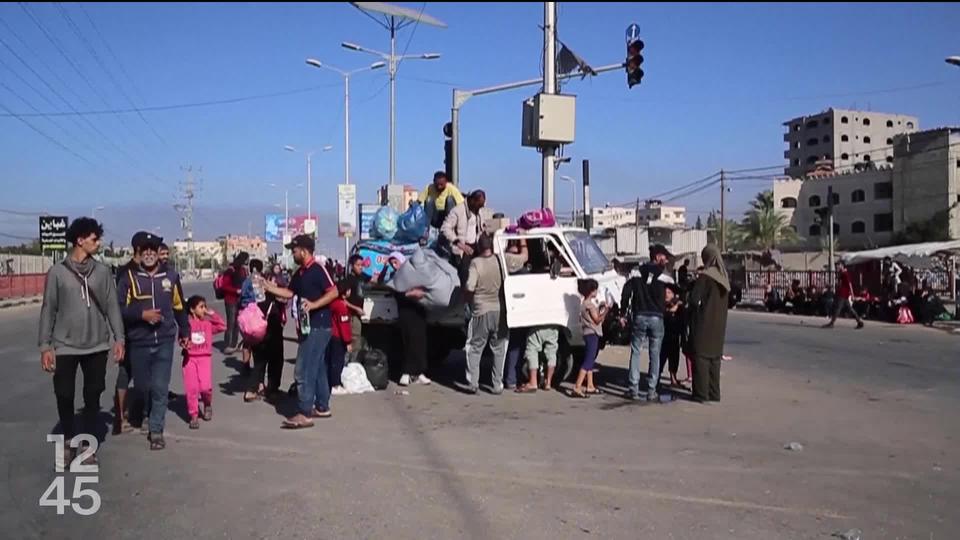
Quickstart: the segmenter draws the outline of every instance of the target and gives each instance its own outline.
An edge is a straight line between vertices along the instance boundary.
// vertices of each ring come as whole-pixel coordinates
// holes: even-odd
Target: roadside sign
[[[357,226],[356,197],[356,184],[338,184],[338,232],[339,236],[348,238],[356,234]]]
[[[634,23],[627,27],[625,34],[626,42],[627,46],[628,45],[639,40],[640,38],[640,28],[638,24]]]
[[[41,216],[39,219],[39,232],[41,247],[42,251],[67,251],[66,233],[68,225],[68,216]]]

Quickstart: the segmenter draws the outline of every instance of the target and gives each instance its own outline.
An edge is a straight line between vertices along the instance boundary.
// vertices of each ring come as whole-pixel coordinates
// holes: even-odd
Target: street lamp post
[[[356,69],[349,71],[343,70],[328,64],[325,64],[316,59],[308,58],[306,61],[307,64],[315,67],[328,69],[337,73],[343,77],[344,81],[344,183],[349,185],[351,183],[350,170],[350,137],[349,132],[350,124],[349,113],[350,109],[349,104],[349,85],[351,76],[358,73],[366,71],[371,71],[385,67],[386,63],[382,61],[376,62],[366,67]],[[350,241],[349,237],[344,237],[345,255],[345,259],[349,257],[349,245]]]
[[[316,150],[301,152],[306,154],[307,168],[307,218],[312,220],[312,155],[318,151]],[[295,147],[290,145],[288,145],[283,148],[287,151],[296,153],[301,151]],[[328,144],[321,149],[322,152],[326,152],[334,148]]]
[[[285,214],[284,225],[284,229],[283,233],[285,237],[289,236],[289,201],[288,197],[289,193],[289,188],[283,188],[284,192],[284,206]],[[275,188],[281,188],[281,186],[275,183],[269,183],[268,186]],[[301,183],[294,186],[295,187],[301,187],[304,185]],[[300,205],[295,205],[298,207]]]
[[[572,207],[572,224],[574,227],[577,225],[576,214],[577,209],[576,202],[576,188],[577,184],[574,178],[566,175],[561,175],[561,180],[569,182],[571,185],[571,193],[572,197],[571,201]]]
[[[395,171],[396,167],[395,156],[395,146],[396,122],[395,118],[396,92],[396,75],[400,62],[406,59],[421,60],[429,60],[441,58],[439,53],[429,53],[405,55],[397,55],[395,51],[395,28],[391,26],[391,53],[386,53],[363,47],[354,43],[344,42],[340,45],[347,49],[379,56],[385,63],[388,69],[390,89],[389,125],[389,185],[395,184]]]

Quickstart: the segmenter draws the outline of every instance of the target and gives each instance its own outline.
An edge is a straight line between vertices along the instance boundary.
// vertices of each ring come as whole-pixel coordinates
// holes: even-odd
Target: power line
[[[69,153],[84,162],[92,166],[94,164],[78,153],[55,138],[49,135],[32,124],[32,123],[25,119],[12,113],[3,103],[0,103],[0,109],[2,109],[50,142],[56,146]]]
[[[128,81],[133,92],[141,103],[145,101],[142,94],[122,63],[114,52],[108,41],[93,20],[82,3],[77,3],[77,5],[84,16],[97,35],[114,62],[118,67],[121,73]]]
[[[121,95],[135,110],[138,116],[145,125],[150,129],[153,134],[165,147],[169,148],[167,142],[157,131],[154,127],[144,116],[130,97],[125,91],[102,60],[92,45],[83,34],[72,18],[60,2],[55,2],[55,6],[63,19],[67,22],[75,36],[79,39],[98,65],[107,75],[111,82],[117,89]]]
[[[403,61],[403,57],[405,56],[415,34],[419,26],[420,20],[426,5],[426,2],[423,2],[419,11],[417,19],[409,36],[406,44],[399,60],[395,69],[399,69],[399,68]]]
[[[0,213],[9,214],[18,216],[33,217],[44,216],[49,214],[45,212],[33,212],[21,211],[5,209],[0,209]]]
[[[309,92],[341,85],[339,83],[330,83],[332,84],[317,85],[289,90],[263,94],[199,102],[153,106],[146,106],[135,109],[130,108],[65,112],[61,111],[52,111],[35,114],[22,113],[0,114],[0,117],[17,116],[31,117],[46,116],[92,116],[136,113],[138,111],[148,112],[203,107],[238,103],[248,101],[273,98]]]

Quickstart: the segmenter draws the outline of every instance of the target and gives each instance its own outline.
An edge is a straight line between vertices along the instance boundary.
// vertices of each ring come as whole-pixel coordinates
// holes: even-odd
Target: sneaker
[[[401,386],[409,386],[411,381],[411,377],[407,374],[403,374],[397,383]]]
[[[416,381],[418,384],[425,385],[429,385],[433,382],[432,381],[424,375],[420,374],[417,379]]]
[[[863,329],[864,327],[864,323],[861,321],[860,320],[857,324],[856,329]]]
[[[655,392],[648,392],[647,396],[646,396],[645,400],[649,402],[654,403],[659,401],[659,395],[658,393],[654,391]]]
[[[496,387],[491,389],[491,394],[499,396],[503,393],[504,389],[503,387]]]
[[[331,395],[336,396],[348,395],[348,391],[342,386],[336,386],[331,389]]]

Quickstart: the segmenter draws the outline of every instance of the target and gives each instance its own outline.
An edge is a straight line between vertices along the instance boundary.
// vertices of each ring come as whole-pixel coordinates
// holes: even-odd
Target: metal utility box
[[[523,101],[522,130],[522,145],[533,147],[567,144],[573,143],[575,139],[575,96],[571,95],[549,94],[542,93]]]

